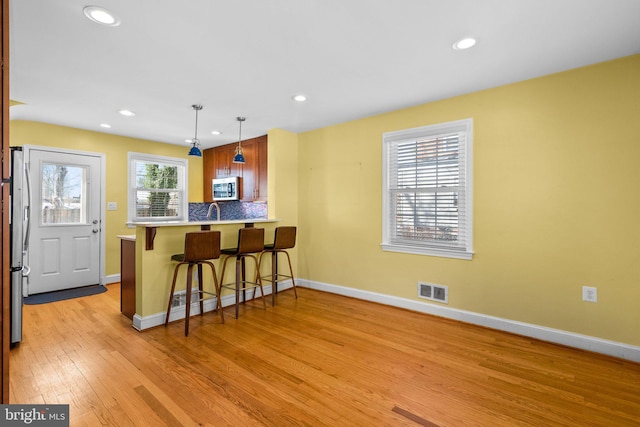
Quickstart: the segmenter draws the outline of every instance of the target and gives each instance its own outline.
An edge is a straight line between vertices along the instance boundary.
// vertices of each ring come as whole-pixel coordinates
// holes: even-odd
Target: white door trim
[[[30,150],[34,150],[47,151],[66,154],[72,154],[99,157],[101,166],[100,187],[100,217],[102,218],[100,238],[99,283],[105,285],[105,270],[106,252],[105,235],[104,230],[106,230],[106,154],[102,153],[78,150],[46,146],[28,145],[23,145],[24,159],[30,159]]]

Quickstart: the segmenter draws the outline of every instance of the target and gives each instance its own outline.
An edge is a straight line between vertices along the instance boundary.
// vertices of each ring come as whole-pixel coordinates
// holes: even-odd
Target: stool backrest
[[[264,248],[264,228],[245,228],[239,228],[238,241],[238,254],[247,253],[245,254],[252,253],[261,252]]]
[[[294,247],[296,242],[296,226],[280,226],[275,229],[274,244],[274,249],[289,249]]]
[[[195,232],[190,232],[185,234],[185,239],[184,262],[190,262],[203,260],[216,259],[220,257],[220,231],[197,231]]]

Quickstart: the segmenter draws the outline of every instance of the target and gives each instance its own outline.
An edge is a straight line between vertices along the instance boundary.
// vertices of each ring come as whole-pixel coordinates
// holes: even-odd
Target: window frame
[[[186,159],[132,152],[128,152],[128,157],[128,222],[148,222],[171,221],[186,221],[188,217],[188,162]],[[136,202],[138,189],[136,179],[136,162],[153,163],[177,167],[178,180],[176,190],[179,194],[178,211],[178,216],[165,216],[147,217],[137,216]]]
[[[382,218],[382,250],[387,251],[470,260],[473,256],[473,134],[473,118],[468,118],[455,121],[384,133],[382,138],[383,148]],[[460,248],[448,247],[435,240],[417,240],[405,239],[399,240],[392,225],[397,217],[396,207],[392,200],[398,189],[391,189],[391,172],[396,171],[397,164],[391,164],[391,156],[398,143],[421,139],[433,139],[453,134],[453,132],[464,136],[464,140],[461,144],[461,153],[458,157],[459,173],[464,184],[460,192],[464,200],[464,207],[463,212],[458,212],[460,227],[464,227]]]

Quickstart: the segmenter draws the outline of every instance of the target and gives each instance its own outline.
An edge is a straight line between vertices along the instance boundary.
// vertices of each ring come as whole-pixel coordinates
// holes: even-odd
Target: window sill
[[[431,248],[415,246],[381,243],[381,248],[385,251],[423,255],[468,260],[472,260],[473,252],[449,250],[443,249]]]

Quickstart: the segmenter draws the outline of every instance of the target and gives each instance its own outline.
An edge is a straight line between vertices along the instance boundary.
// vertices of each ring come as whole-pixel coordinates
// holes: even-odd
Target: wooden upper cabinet
[[[215,177],[220,178],[238,176],[242,176],[242,165],[236,164],[232,162],[236,148],[236,143],[215,148],[214,163],[215,161]]]
[[[257,171],[255,175],[255,184],[256,194],[255,200],[262,201],[267,201],[267,183],[268,151],[268,145],[267,136],[265,135],[257,144],[257,151],[256,155],[257,159]]]
[[[267,201],[267,135],[259,137],[250,139],[242,142],[243,153],[245,158],[245,164],[236,164],[232,162],[237,147],[237,143],[207,149],[203,151],[203,190],[204,202],[212,202],[212,196],[211,179],[216,178],[222,178],[234,176],[240,176],[242,188],[240,195],[242,201]]]
[[[206,149],[202,151],[203,157],[203,202],[212,202],[212,180],[215,176],[215,165],[213,149]]]
[[[242,165],[241,186],[242,184],[241,200],[246,201],[255,201],[255,173],[257,161],[256,156],[257,154],[255,138],[242,142],[243,153],[245,158],[245,164]]]

